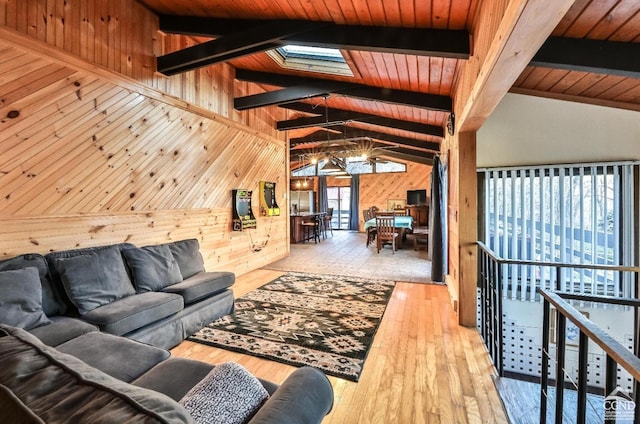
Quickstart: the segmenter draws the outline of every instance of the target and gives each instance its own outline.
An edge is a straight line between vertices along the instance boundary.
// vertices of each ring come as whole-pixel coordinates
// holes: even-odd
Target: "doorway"
[[[333,209],[332,229],[336,229],[349,230],[350,196],[350,187],[327,187],[327,193],[328,207]]]

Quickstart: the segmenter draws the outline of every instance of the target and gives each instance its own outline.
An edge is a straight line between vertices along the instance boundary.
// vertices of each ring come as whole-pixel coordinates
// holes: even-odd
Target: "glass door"
[[[327,187],[328,207],[333,209],[333,214],[332,225],[333,229],[342,229],[349,230],[350,193],[350,187]]]

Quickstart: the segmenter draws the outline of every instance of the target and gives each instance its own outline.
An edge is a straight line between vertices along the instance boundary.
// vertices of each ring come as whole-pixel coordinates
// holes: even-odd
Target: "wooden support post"
[[[472,327],[476,326],[477,280],[477,202],[476,149],[476,132],[464,132],[457,135],[459,151],[458,158],[459,184],[458,199],[459,251],[459,323],[464,326]]]

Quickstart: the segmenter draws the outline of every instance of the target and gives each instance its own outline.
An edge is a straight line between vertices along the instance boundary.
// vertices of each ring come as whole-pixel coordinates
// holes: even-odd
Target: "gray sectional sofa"
[[[0,272],[12,270],[15,278],[24,281],[35,280],[33,268],[37,269],[42,295],[43,320],[30,323],[27,316],[24,323],[16,319],[15,312],[0,307],[0,322],[25,327],[46,343],[54,346],[96,327],[104,332],[129,338],[167,349],[173,347],[208,323],[233,311],[233,294],[231,287],[236,280],[232,272],[205,272],[203,259],[196,238],[159,245],[139,247],[126,243],[97,247],[52,252],[44,256],[35,253],[22,255],[0,262]],[[13,314],[3,320],[3,311]],[[25,299],[29,299],[28,293],[22,293]],[[30,281],[35,286],[37,281]]]
[[[224,424],[243,423],[253,424],[320,423],[333,405],[333,391],[325,375],[313,368],[305,367],[295,370],[280,386],[258,379],[236,364],[227,363],[214,366],[203,362],[171,357],[167,351],[126,338],[99,332],[91,332],[53,348],[23,329],[0,324],[0,423],[85,423],[94,422],[114,424],[130,423],[181,423],[204,422]]]
[[[208,323],[233,311],[232,287],[236,275],[228,272],[206,272],[197,240],[190,239],[161,245],[140,247],[126,243],[90,248],[52,252],[44,256],[34,253],[0,261],[0,364],[0,422],[147,422],[191,422],[193,416],[200,422],[305,423],[320,422],[331,408],[333,397],[331,385],[322,373],[312,368],[297,369],[280,387],[257,379],[236,364],[225,364],[215,367],[206,363],[171,357],[168,350]],[[245,405],[244,415],[231,420],[217,414]]]

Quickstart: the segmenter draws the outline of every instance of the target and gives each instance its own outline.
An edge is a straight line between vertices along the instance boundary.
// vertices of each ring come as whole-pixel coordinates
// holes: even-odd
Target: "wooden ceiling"
[[[342,26],[356,28],[372,39],[386,27],[403,29],[407,31],[431,29],[444,31],[420,39],[415,45],[418,50],[422,41],[433,38],[439,41],[466,31],[472,34],[477,8],[482,6],[483,0],[433,0],[392,2],[380,0],[138,0],[161,16],[161,27],[167,32],[190,32],[165,23],[179,16],[214,18],[205,34],[196,29],[191,33],[200,43],[217,38],[225,53],[236,51],[237,39],[254,37],[256,22],[243,26],[243,20],[273,21],[275,25],[264,29],[274,33],[270,40],[266,34],[260,45],[242,46],[251,54],[219,56],[238,70],[238,76],[260,84],[266,91],[280,95],[299,89],[295,104],[306,103],[318,111],[313,115],[299,107],[292,112],[292,117],[324,117],[327,109],[339,116],[346,111],[378,116],[380,120],[336,120],[329,135],[319,126],[288,130],[290,138],[298,141],[291,150],[313,148],[319,146],[317,139],[342,133],[359,134],[384,142],[410,140],[410,145],[400,145],[420,152],[415,158],[428,156],[442,139],[440,134],[427,131],[409,131],[404,123],[416,123],[444,129],[450,114],[446,108],[426,106],[432,96],[438,100],[455,97],[458,78],[468,55],[448,52],[415,52],[390,43],[382,49],[347,46],[342,51],[355,76],[345,77],[283,69],[263,51],[270,42],[287,33],[279,20],[333,23],[335,27],[320,27],[318,33],[339,33]],[[640,3],[636,0],[577,0],[540,51],[513,86],[513,92],[640,110]],[[224,30],[223,20],[231,20],[236,29]],[[409,102],[389,101],[412,93]],[[280,98],[266,94],[259,100],[272,102]],[[416,33],[406,32],[407,41],[415,41]],[[368,87],[373,90],[365,95],[353,95]],[[236,99],[236,107],[247,102],[255,99]],[[327,85],[327,81],[332,82],[324,95],[318,95]],[[384,97],[385,90],[391,90],[392,96]],[[280,76],[298,77],[289,81]],[[188,21],[186,28],[197,27]],[[451,47],[442,41],[445,50]],[[371,26],[376,31],[366,32]],[[469,53],[473,55],[472,42]]]

